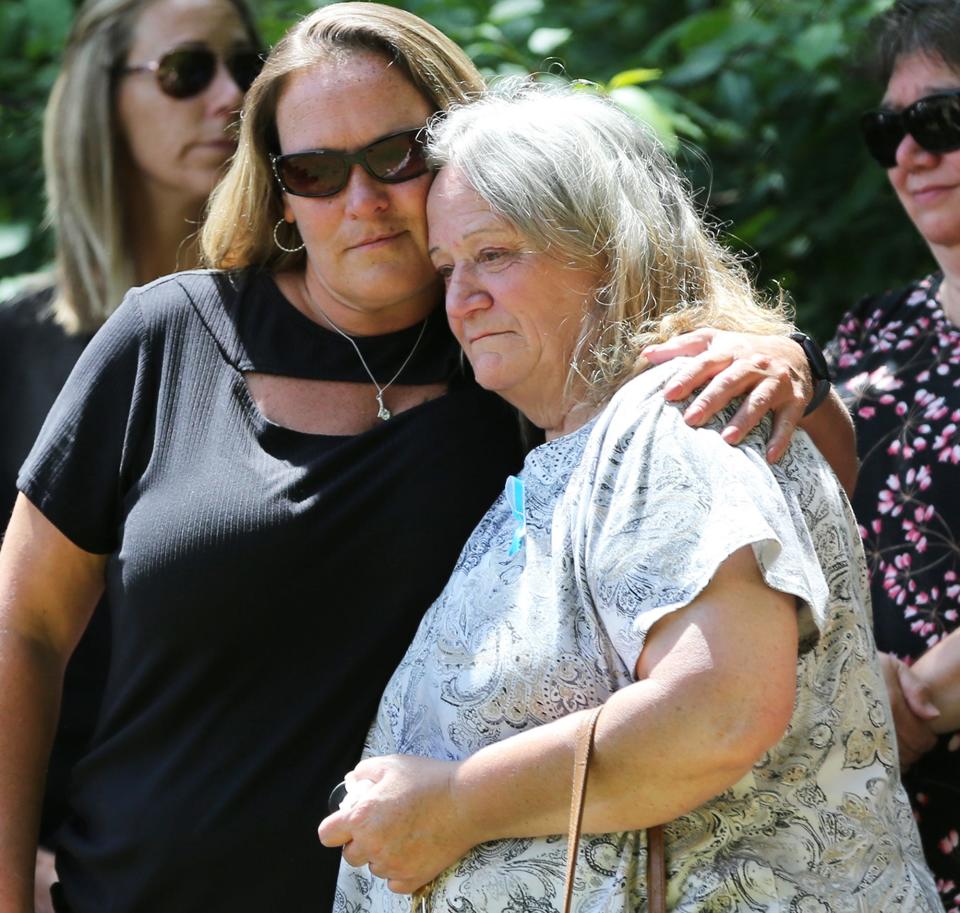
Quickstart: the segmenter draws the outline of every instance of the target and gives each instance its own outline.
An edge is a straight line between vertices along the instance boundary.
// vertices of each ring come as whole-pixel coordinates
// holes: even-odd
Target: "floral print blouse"
[[[713,427],[693,430],[682,421],[682,406],[666,403],[661,392],[679,363],[649,369],[622,389],[591,424],[532,450],[519,477],[489,510],[464,547],[448,585],[427,614],[386,690],[368,740],[366,755],[404,753],[454,761],[512,735],[599,703],[630,683],[648,631],[659,618],[688,604],[705,588],[722,562],[740,547],[751,547],[767,584],[798,599],[797,703],[786,733],[738,784],[667,825],[668,908],[677,913],[857,913],[938,911],[939,902],[897,772],[893,732],[868,617],[866,570],[853,516],[830,470],[802,433],[775,468],[764,461],[764,434],[756,430],[740,448],[728,447]],[[555,913],[561,905],[566,848],[563,838],[497,840],[477,847],[435,880],[427,902],[432,913]],[[574,913],[646,910],[644,833],[587,834],[581,841]],[[409,913],[410,898],[394,894],[367,870],[342,863],[335,904],[336,913]]]
[[[836,371],[836,386],[851,411],[856,426],[861,467],[853,502],[869,566],[877,648],[911,662],[959,625],[960,599],[960,328],[945,318],[937,296],[942,277],[939,272],[898,291],[864,299],[841,323],[826,352]],[[947,911],[960,912],[960,733],[944,735],[935,749],[914,765],[905,778],[927,856]]]

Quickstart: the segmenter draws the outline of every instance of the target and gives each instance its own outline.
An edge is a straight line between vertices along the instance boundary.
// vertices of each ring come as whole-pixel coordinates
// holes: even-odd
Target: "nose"
[[[218,114],[225,112],[237,112],[241,106],[244,93],[231,75],[223,60],[219,59],[217,63],[217,69],[213,81],[207,90],[207,94],[214,112]]]
[[[937,160],[938,154],[930,151],[921,146],[911,134],[907,133],[898,145],[895,155],[897,167],[907,168],[928,167]]]
[[[462,321],[478,311],[490,308],[493,298],[477,278],[475,271],[466,266],[457,264],[446,281],[445,305],[448,318]]]
[[[346,187],[341,191],[344,196],[344,210],[347,216],[354,218],[361,218],[381,213],[387,209],[390,203],[389,190],[389,185],[377,180],[370,175],[359,164],[352,164]]]

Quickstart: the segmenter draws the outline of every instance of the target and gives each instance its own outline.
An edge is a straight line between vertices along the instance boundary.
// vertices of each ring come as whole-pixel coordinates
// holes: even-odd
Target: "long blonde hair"
[[[434,166],[453,168],[495,212],[510,222],[533,247],[572,265],[596,270],[601,278],[593,305],[585,316],[572,375],[586,379],[591,399],[601,402],[645,365],[639,354],[645,346],[695,328],[707,326],[761,333],[782,333],[790,330],[782,303],[762,304],[741,263],[718,241],[695,210],[688,186],[652,132],[606,99],[572,87],[553,87],[521,79],[504,80],[478,101],[458,108],[430,124],[427,150]]]
[[[285,253],[275,246],[271,232],[283,213],[282,195],[270,169],[269,155],[280,151],[275,122],[277,105],[285,85],[293,74],[342,57],[345,52],[378,53],[398,66],[435,111],[441,111],[484,90],[484,80],[467,55],[456,44],[427,22],[404,10],[370,2],[342,2],[321,8],[295,25],[276,46],[245,97],[238,150],[227,173],[212,196],[200,239],[205,264],[214,268],[233,269],[254,265],[280,271],[303,263],[305,253]]]
[[[87,0],[77,13],[66,45],[63,62],[45,111],[43,141],[48,223],[55,231],[57,284],[54,306],[57,319],[69,332],[93,332],[101,325],[136,279],[130,233],[127,229],[122,184],[122,141],[116,118],[115,83],[117,70],[126,60],[140,14],[153,0]],[[260,46],[255,24],[243,0],[229,0],[241,16],[253,43]]]

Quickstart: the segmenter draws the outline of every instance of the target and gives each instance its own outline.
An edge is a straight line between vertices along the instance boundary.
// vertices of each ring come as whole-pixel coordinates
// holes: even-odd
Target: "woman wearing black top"
[[[32,910],[30,879],[42,780],[65,662],[102,592],[111,600],[113,651],[97,734],[75,771],[68,819],[59,840],[60,907],[74,911],[317,911],[330,905],[339,856],[315,837],[330,788],[355,761],[382,689],[425,609],[442,588],[463,541],[520,459],[518,425],[505,406],[461,375],[457,348],[437,307],[441,293],[426,251],[425,197],[430,181],[415,134],[431,114],[483,86],[464,52],[424,22],[401,11],[365,3],[329,6],[298,25],[277,49],[249,94],[237,158],[213,204],[205,245],[216,271],[177,274],[132,292],[85,351],[19,476],[20,494],[1,554],[0,725],[0,911]],[[359,152],[357,168],[335,155],[276,161],[276,170],[290,192],[281,192],[269,156],[315,149]]]
[[[259,70],[261,42],[244,0],[87,0],[78,9],[44,118],[45,177],[50,221],[55,236],[57,272],[28,281],[15,297],[0,303],[0,415],[4,416],[0,450],[0,523],[7,524],[17,495],[16,476],[51,406],[83,349],[129,287],[199,263],[196,229],[210,193],[236,146],[235,124],[243,93]],[[52,848],[65,813],[70,773],[92,735],[107,674],[109,643],[109,607],[103,602],[72,657],[65,676],[60,718],[47,772],[40,837],[42,846]],[[52,852],[41,848],[37,858],[36,913],[51,913],[49,887],[54,878]]]

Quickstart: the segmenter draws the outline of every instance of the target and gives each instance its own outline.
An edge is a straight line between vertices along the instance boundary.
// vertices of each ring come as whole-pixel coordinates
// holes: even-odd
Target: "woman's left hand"
[[[325,846],[343,846],[344,860],[356,867],[367,865],[374,876],[387,880],[389,890],[399,893],[411,893],[426,884],[468,852],[480,840],[472,838],[468,821],[462,820],[452,796],[453,779],[460,764],[406,755],[394,755],[363,760],[345,779],[352,799],[322,821],[317,832]]]
[[[664,391],[667,401],[683,400],[699,388],[704,387],[684,412],[684,420],[691,426],[700,426],[739,395],[743,401],[723,431],[722,438],[734,446],[769,412],[773,412],[773,427],[766,455],[772,463],[783,455],[813,393],[813,385],[805,354],[796,342],[785,336],[768,336],[729,332],[703,328],[673,338],[663,343],[647,347],[642,354],[653,364],[661,364],[678,356],[691,356],[691,363],[679,372]]]

